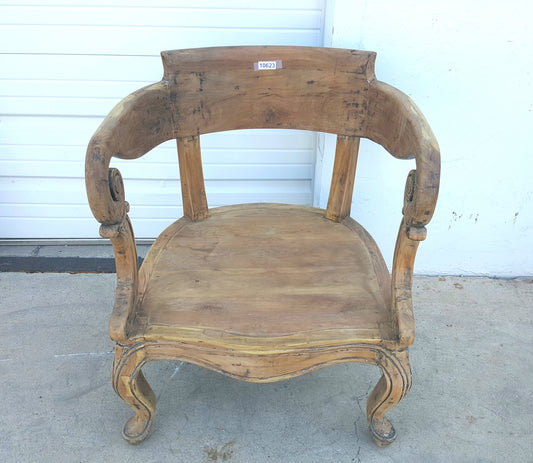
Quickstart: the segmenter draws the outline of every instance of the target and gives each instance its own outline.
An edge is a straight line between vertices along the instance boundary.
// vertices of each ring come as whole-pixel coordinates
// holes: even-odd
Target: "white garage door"
[[[298,45],[319,46],[323,44],[324,0],[217,1],[211,0],[77,0],[63,1],[39,0],[15,2],[0,0],[0,239],[89,239],[98,237],[98,227],[88,208],[84,184],[84,159],[87,142],[103,118],[120,99],[141,86],[160,80],[162,73],[159,50],[226,45]],[[285,202],[303,204],[312,204],[316,135],[308,132],[278,131],[274,133],[258,130],[213,134],[201,137],[208,202],[211,207],[240,202]],[[151,238],[182,215],[177,158],[175,143],[168,141],[140,160],[115,162],[122,172],[137,238]]]

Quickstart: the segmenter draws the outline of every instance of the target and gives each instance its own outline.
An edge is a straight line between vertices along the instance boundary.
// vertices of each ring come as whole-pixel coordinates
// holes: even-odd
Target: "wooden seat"
[[[110,336],[116,343],[112,378],[115,390],[136,412],[126,424],[122,435],[133,444],[148,436],[157,402],[140,369],[149,360],[169,359],[187,361],[245,381],[264,382],[286,379],[328,365],[349,361],[375,363],[384,373],[368,400],[367,417],[373,437],[380,446],[390,444],[397,435],[384,414],[401,400],[410,387],[411,379],[407,348],[415,339],[410,286],[418,242],[426,238],[425,226],[433,215],[438,189],[440,164],[438,146],[424,118],[411,100],[395,89],[376,80],[373,73],[375,54],[350,50],[291,47],[230,47],[163,52],[164,79],[125,98],[103,122],[89,144],[86,162],[87,193],[94,215],[102,224],[100,233],[113,242],[117,267],[116,301],[110,322]],[[267,127],[303,129],[338,133],[335,162],[327,210],[284,204],[247,204],[208,209],[201,164],[200,134],[224,130]],[[171,137],[177,140],[184,215],[160,234],[138,270],[136,248],[120,173],[109,165],[112,156],[134,159]],[[394,157],[417,160],[407,180],[403,211],[391,275],[376,244],[366,230],[349,216],[360,136],[367,137],[383,145]]]
[[[174,338],[179,331],[182,340],[218,343],[224,337],[224,345],[247,345],[251,348],[279,348],[286,345],[311,347],[333,339],[343,342],[393,340],[395,332],[390,307],[390,280],[376,245],[372,244],[374,253],[370,253],[365,243],[372,240],[367,233],[351,219],[339,224],[323,218],[323,210],[282,205],[244,205],[215,209],[205,221],[194,222],[184,218],[173,224],[154,246],[142,270],[143,280],[147,282],[142,296],[143,324],[135,327],[144,339]],[[269,380],[261,376],[257,380]]]

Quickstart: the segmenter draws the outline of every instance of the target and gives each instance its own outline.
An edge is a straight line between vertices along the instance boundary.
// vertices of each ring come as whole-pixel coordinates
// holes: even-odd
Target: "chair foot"
[[[377,445],[383,447],[390,445],[396,439],[397,433],[390,422],[384,414],[398,404],[407,393],[411,386],[411,373],[407,349],[402,351],[384,351],[379,355],[378,362],[383,374],[368,399],[367,404],[367,418],[372,437]]]
[[[142,442],[149,434],[155,413],[156,403],[156,397],[141,371],[141,367],[147,360],[143,345],[123,346],[117,344],[115,348],[115,359],[113,367],[112,380],[114,389],[121,398],[135,411],[135,415],[126,422],[122,433],[125,440],[132,444],[136,444]]]
[[[137,415],[133,415],[126,423],[123,429],[122,434],[123,438],[130,444],[137,444],[143,441],[149,435],[153,419],[151,417],[148,421],[144,420]]]
[[[369,427],[374,441],[377,445],[381,447],[385,447],[391,444],[396,438],[396,432],[394,428],[390,422],[385,416],[380,420],[374,420],[369,423]]]

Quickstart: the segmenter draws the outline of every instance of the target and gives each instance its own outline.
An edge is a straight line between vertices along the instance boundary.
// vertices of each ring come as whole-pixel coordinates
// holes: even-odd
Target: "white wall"
[[[325,36],[331,46],[377,51],[376,72],[378,79],[391,84],[408,94],[425,114],[440,144],[442,157],[441,191],[435,215],[428,227],[428,239],[420,245],[415,271],[420,274],[455,274],[501,276],[533,275],[533,50],[533,3],[529,0],[455,0],[439,1],[417,0],[329,0]],[[374,235],[390,264],[402,202],[405,175],[412,166],[411,162],[395,160],[370,141],[361,146],[352,214]],[[325,170],[331,165],[331,144],[326,143]],[[323,190],[327,183],[318,179],[317,188]],[[319,201],[324,206],[327,197],[321,193]]]

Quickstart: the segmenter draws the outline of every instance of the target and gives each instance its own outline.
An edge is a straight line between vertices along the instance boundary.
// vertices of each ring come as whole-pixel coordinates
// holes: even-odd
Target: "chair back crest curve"
[[[167,82],[169,94],[173,107],[175,136],[182,137],[235,129],[268,128],[299,129],[334,133],[344,135],[362,135],[366,113],[369,85],[375,79],[374,72],[375,53],[349,50],[308,47],[216,47],[190,50],[180,50],[161,52],[165,71],[163,80]]]

